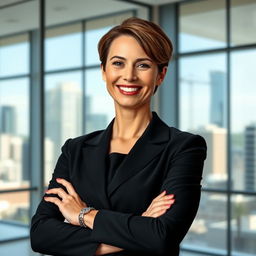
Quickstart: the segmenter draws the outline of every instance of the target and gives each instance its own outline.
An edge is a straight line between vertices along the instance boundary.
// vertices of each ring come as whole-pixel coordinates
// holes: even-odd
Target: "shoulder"
[[[173,141],[177,141],[177,142],[182,144],[185,143],[185,144],[189,143],[205,145],[206,147],[206,144],[205,140],[201,135],[192,133],[190,132],[180,130],[174,127],[169,127],[170,129],[170,139]]]
[[[186,152],[195,152],[199,153],[204,157],[202,158],[206,158],[207,145],[205,140],[201,135],[183,131],[173,127],[169,127],[170,131],[170,137],[169,146],[174,149],[175,149],[176,154],[178,154]]]
[[[159,141],[161,140],[168,141],[168,143],[172,148],[181,149],[185,147],[190,147],[197,146],[206,148],[206,144],[205,139],[201,136],[200,135],[191,133],[192,132],[183,131],[174,127],[170,126],[163,121],[154,111],[153,113],[153,119],[152,126],[150,135],[155,138]]]
[[[89,141],[93,141],[99,137],[105,130],[99,130],[92,132],[88,134],[79,136],[78,137],[72,138],[67,139],[62,147],[62,151],[65,150],[72,151],[72,152],[76,150],[77,149],[79,149],[85,145],[85,144],[91,142]]]

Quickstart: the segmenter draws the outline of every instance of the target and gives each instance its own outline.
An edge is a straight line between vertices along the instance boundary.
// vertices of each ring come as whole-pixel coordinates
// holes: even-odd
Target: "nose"
[[[127,66],[124,71],[123,77],[125,81],[130,82],[137,80],[137,76],[135,68],[132,66]]]

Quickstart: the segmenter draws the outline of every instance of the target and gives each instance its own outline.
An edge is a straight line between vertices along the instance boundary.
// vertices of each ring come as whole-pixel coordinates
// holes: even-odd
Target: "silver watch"
[[[92,210],[96,208],[90,207],[86,207],[84,208],[80,211],[80,212],[78,216],[79,223],[81,227],[83,227],[87,228],[87,226],[84,222],[84,215],[91,211]]]

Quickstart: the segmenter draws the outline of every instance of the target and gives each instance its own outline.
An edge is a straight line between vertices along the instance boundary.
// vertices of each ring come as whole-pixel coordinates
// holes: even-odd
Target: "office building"
[[[252,124],[245,127],[245,150],[244,148],[245,154],[245,173],[244,171],[245,177],[245,189],[251,191],[255,191],[256,189],[256,124]]]
[[[1,130],[0,128],[1,133],[17,134],[16,133],[17,124],[16,121],[17,119],[16,114],[16,110],[14,106],[2,106],[0,110],[1,114]]]

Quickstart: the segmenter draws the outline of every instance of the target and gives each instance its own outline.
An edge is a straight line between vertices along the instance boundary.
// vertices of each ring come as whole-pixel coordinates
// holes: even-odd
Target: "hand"
[[[78,220],[78,216],[82,208],[87,207],[86,203],[82,201],[70,182],[69,182],[64,179],[57,178],[56,180],[58,183],[63,185],[67,190],[67,192],[66,192],[61,188],[56,188],[50,189],[46,191],[46,194],[53,194],[58,195],[61,199],[54,197],[45,196],[44,199],[45,201],[53,203],[58,206],[59,209],[62,214],[66,220],[70,223],[74,225],[80,225]]]
[[[101,243],[98,247],[95,253],[95,255],[101,255],[113,253],[119,252],[123,250],[122,248],[117,247],[110,245]]]
[[[174,196],[173,194],[167,195],[166,196],[166,191],[164,191],[155,198],[153,200],[147,209],[142,215],[142,216],[151,217],[157,218],[164,214],[172,205],[175,201]]]

